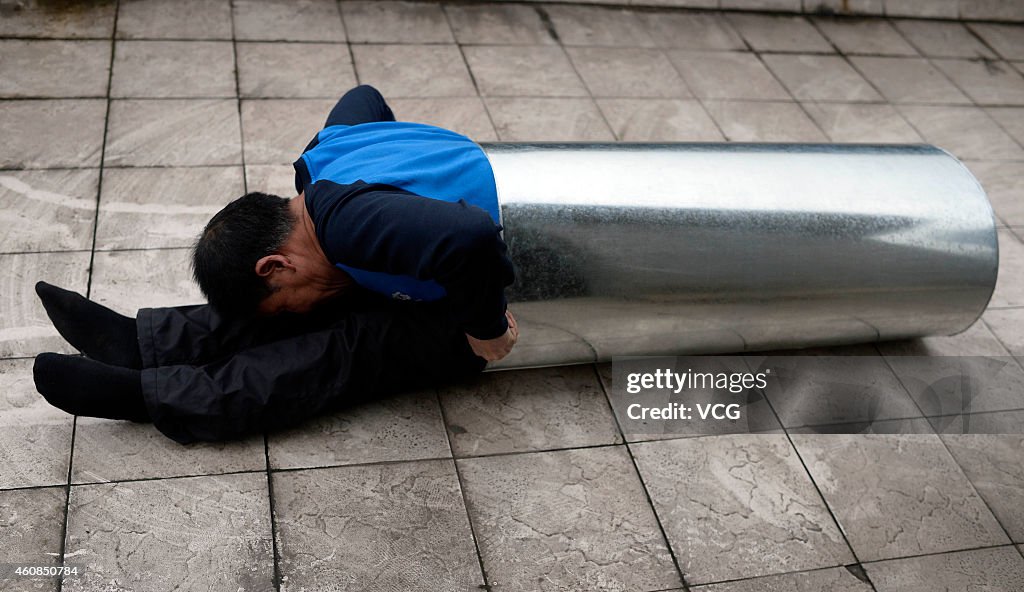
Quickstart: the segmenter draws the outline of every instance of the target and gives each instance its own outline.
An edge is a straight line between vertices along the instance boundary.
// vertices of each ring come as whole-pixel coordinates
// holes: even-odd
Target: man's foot
[[[135,319],[121,315],[76,293],[40,281],[36,284],[35,289],[49,317],[60,334],[72,345],[87,356],[105,363],[132,369],[142,369],[142,362],[139,350]]]
[[[36,357],[33,371],[36,389],[52,405],[74,415],[136,421],[141,422],[149,420],[142,393],[141,380],[141,371],[110,365],[83,357],[43,352]]]

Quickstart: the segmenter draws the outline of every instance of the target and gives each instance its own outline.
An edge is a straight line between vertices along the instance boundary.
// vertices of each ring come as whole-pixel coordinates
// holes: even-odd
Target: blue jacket
[[[384,121],[354,125],[334,125],[321,130],[295,163],[297,191],[305,193],[305,204],[326,256],[362,287],[396,299],[430,301],[448,297],[466,332],[482,340],[497,337],[506,331],[504,288],[515,278],[501,235],[500,214],[493,174],[484,152],[470,138],[434,126],[408,122]]]

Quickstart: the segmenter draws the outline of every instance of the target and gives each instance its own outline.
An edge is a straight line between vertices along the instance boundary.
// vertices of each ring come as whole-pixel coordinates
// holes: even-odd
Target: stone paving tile
[[[1024,410],[1007,411],[976,413],[966,413],[961,415],[932,417],[927,419],[933,427],[935,433],[943,435],[978,434],[1003,436],[1010,435],[1019,435],[1024,432]]]
[[[954,19],[958,17],[958,0],[931,0],[924,2],[917,0],[886,0],[886,13],[890,16],[914,16],[920,18],[927,18],[932,17]]]
[[[1019,143],[1024,144],[1024,108],[1016,107],[994,107],[985,109],[987,113],[1000,124],[1001,127]]]
[[[724,137],[700,103],[694,100],[608,99],[598,99],[597,104],[611,126],[618,140],[630,142],[667,141],[700,141],[717,142],[724,141]]]
[[[0,40],[0,53],[4,58],[0,63],[0,97],[105,97],[107,89],[107,81],[110,65],[111,44],[107,41],[74,41],[18,40]]]
[[[1007,543],[1006,535],[949,454],[937,436],[920,434],[892,435],[812,435],[792,434],[792,438],[815,482],[824,496],[861,561],[871,561],[919,554],[934,553]]]
[[[37,281],[43,280],[84,294],[87,287],[90,254],[87,250],[77,252],[17,254],[0,255],[0,267],[6,271],[0,276],[0,309],[3,313],[0,317],[0,358],[34,356],[42,351],[73,352],[71,348],[59,335],[53,327],[35,293],[34,286]]]
[[[246,164],[291,164],[300,156],[305,146],[322,129],[330,111],[338,99],[282,99],[278,100],[242,100],[241,111],[245,159]]]
[[[984,189],[993,207],[998,218],[1003,224],[1013,226],[1024,226],[1024,163],[1009,161],[967,161],[966,165],[977,178]]]
[[[979,412],[1018,409],[1024,409],[1024,371],[1008,353],[1002,353],[1000,357],[916,357],[888,356],[887,361],[899,377],[901,382],[925,415],[943,415],[963,413],[969,411]]]
[[[264,471],[266,466],[263,436],[259,435],[242,440],[220,443],[199,443],[183,446],[166,437],[150,424],[83,417],[79,417],[76,425],[74,453],[72,463],[72,483],[87,483],[186,476],[248,471]]]
[[[115,54],[113,75],[111,85],[111,96],[117,98],[143,98],[236,97],[234,58],[232,43],[227,41],[118,41]]]
[[[853,19],[847,18],[821,17],[812,19],[812,21],[840,51],[846,54],[901,55],[917,56],[917,52],[888,21],[876,18]]]
[[[1024,150],[982,110],[976,107],[958,106],[941,106],[901,105],[896,108],[927,141],[948,150],[961,159],[1024,160]]]
[[[721,8],[725,9],[758,10],[773,10],[791,12],[798,12],[801,8],[801,3],[796,0],[720,0]]]
[[[1012,355],[1019,357],[1024,357],[1024,309],[1016,308],[1004,310],[989,310],[985,313],[983,318],[992,331],[1005,347],[1009,350]]]
[[[975,322],[972,326],[963,332],[953,336],[931,336],[917,339],[885,342],[876,345],[882,355],[887,357],[906,356],[987,356],[992,357],[1007,356],[1008,352],[996,338],[984,322]]]
[[[960,22],[946,22],[926,20],[906,19],[893,19],[893,24],[923,55],[931,57],[955,57],[974,58],[978,57],[995,58],[995,54],[981,42]]]
[[[403,460],[413,460],[450,457],[451,455],[437,398],[433,391],[423,391],[367,403],[307,422],[297,428],[268,435],[269,460],[273,468],[303,468]]]
[[[161,38],[182,39],[232,39],[232,29],[230,0],[120,0],[117,18],[117,37],[124,39],[157,39]]]
[[[581,97],[589,96],[587,90],[564,51],[559,47],[535,46],[475,46],[463,48],[466,58],[482,96],[526,96]]]
[[[134,317],[140,308],[197,304],[205,301],[192,278],[190,265],[191,249],[153,249],[148,250],[96,252],[94,258],[91,298],[96,301],[123,314]]]
[[[1024,306],[1024,243],[1010,231],[1005,229],[997,230],[999,247],[999,272],[995,289],[989,304],[989,308],[998,308],[1012,306]],[[990,324],[997,336],[1001,337],[999,329]],[[1016,355],[1021,355],[1010,346],[1010,351]]]
[[[1024,465],[1020,462],[1024,451],[1024,435],[1014,434],[945,434],[941,436],[954,458],[1014,542],[1024,542]]]
[[[244,194],[242,167],[237,166],[221,167],[159,168],[108,168],[104,170],[96,239],[96,250],[188,247],[192,245],[211,216],[229,202]]]
[[[977,61],[957,59],[932,59],[932,63],[941,70],[978,104],[1000,104],[1005,105],[1024,104],[1024,78],[1006,62],[992,61]]]
[[[874,143],[915,143],[923,141],[921,137],[890,104],[826,103],[804,102],[803,107],[833,142]]]
[[[71,451],[73,417],[50,405],[35,389],[32,373],[33,359],[19,359],[15,360],[0,360],[0,488],[25,487],[62,484],[66,482]],[[4,523],[0,517],[0,528]]]
[[[715,101],[706,101],[705,106],[714,120],[719,124],[728,141],[815,142],[826,142],[827,138],[796,103],[781,102]]]
[[[361,83],[373,85],[388,99],[407,97],[435,97],[476,96],[476,91],[458,47],[454,45],[357,45],[352,47],[356,69]]]
[[[463,44],[514,44],[531,45],[556,43],[546,29],[535,6],[512,4],[445,4],[444,8],[447,14],[457,41]]]
[[[237,44],[239,94],[245,98],[337,98],[357,84],[351,57],[347,46],[340,44],[314,43],[247,42]]]
[[[641,48],[622,48],[570,47],[567,52],[580,75],[594,97],[640,97],[663,98],[692,98],[691,93],[671,63],[661,51]]]
[[[398,121],[410,121],[434,125],[460,133],[478,142],[496,141],[498,138],[482,100],[477,97],[454,98],[419,98],[399,99],[388,101]]]
[[[875,420],[868,422],[841,423],[790,428],[786,430],[789,434],[822,434],[826,435],[833,434],[853,435],[874,434],[935,434],[936,430],[927,418],[905,418],[907,419],[884,420]]]
[[[416,2],[347,1],[339,3],[350,42],[403,43],[455,43],[454,39],[441,5]]]
[[[5,562],[26,565],[59,565],[66,496],[64,488],[43,488],[26,490],[0,491],[0,527],[5,535],[0,538],[0,556],[4,557]],[[37,577],[4,580],[5,592],[38,591],[57,591],[59,582],[56,578]]]
[[[912,340],[881,343],[877,347],[925,414],[932,415],[1003,409],[1024,409],[1024,373],[984,322],[976,322],[972,327],[955,336],[938,336]],[[967,386],[957,377],[962,374],[975,378]]]
[[[632,450],[652,501],[689,585],[849,564],[854,560],[839,531],[785,436],[760,434],[711,436],[634,444]]]
[[[967,25],[1005,59],[1024,60],[1024,36],[1020,25],[983,23],[971,23]]]
[[[292,165],[279,164],[275,165],[246,165],[245,172],[248,191],[258,191],[284,197],[291,197],[297,194],[294,181],[296,174]]]
[[[722,14],[713,13],[650,11],[637,13],[637,16],[645,26],[651,38],[659,47],[673,49],[746,50],[746,45]]]
[[[696,97],[712,99],[777,99],[788,100],[792,98],[753,53],[676,50],[667,53]]]
[[[236,40],[287,41],[324,41],[341,42],[346,40],[344,28],[339,8],[334,0],[234,0],[232,6],[234,17],[234,31]]]
[[[455,469],[451,459],[273,473],[274,508],[282,585],[290,590],[472,590],[485,587]]]
[[[981,2],[965,2],[960,4],[960,17],[964,20],[983,20],[988,19],[1021,22],[1024,18],[1024,7],[1014,0],[989,0]]]
[[[0,203],[4,204],[0,212],[0,226],[5,229],[0,238],[0,253],[20,252],[72,250],[87,250],[91,248],[99,177],[98,169],[74,169],[52,170],[42,171],[16,171],[0,172]]]
[[[1024,588],[1024,559],[1010,547],[1002,547],[909,558],[865,564],[865,569],[879,592],[930,592],[936,590],[984,590],[994,592],[1009,592]]]
[[[612,141],[614,137],[592,99],[534,98],[490,98],[485,101],[494,122],[497,133],[502,141]]]
[[[582,365],[553,368],[492,373],[463,384],[447,386],[439,390],[453,452],[457,456],[471,456],[545,449],[577,447],[619,443],[621,439],[612,414],[592,366]]]
[[[872,585],[861,580],[848,569],[841,567],[832,568],[789,574],[783,574],[697,587],[692,589],[696,592],[873,592]]]
[[[784,16],[735,13],[728,13],[727,18],[740,34],[755,50],[768,51],[818,52],[833,53],[835,48],[802,16]]]
[[[655,47],[655,43],[634,11],[619,8],[594,6],[548,5],[544,9],[550,18],[561,42],[567,46]]]
[[[266,473],[241,474],[78,486],[72,487],[69,510],[66,553],[86,565],[86,575],[64,580],[63,591],[106,589],[143,589],[154,592],[188,589],[210,589],[273,590],[273,556]]]
[[[785,427],[790,427],[919,417],[921,413],[885,360],[869,345],[837,348],[823,348],[800,350],[794,359],[788,351],[783,356],[753,355],[747,357],[755,367],[770,368],[775,378],[764,391]]]
[[[876,101],[881,101],[882,97],[840,56],[773,54],[761,56],[766,64],[798,100]]]
[[[63,99],[59,100],[30,100],[0,101],[0,129],[4,130],[4,140],[0,145],[0,168],[33,168],[94,167],[99,166],[103,139],[106,101],[99,99]]]
[[[922,58],[852,56],[850,59],[854,66],[892,103],[903,103],[969,104],[970,100],[936,68]]]
[[[629,456],[621,446],[457,460],[485,571],[491,585],[504,590],[658,590],[680,586],[680,579]]]
[[[67,10],[65,6],[41,2],[10,4],[4,6],[0,23],[0,36],[6,37],[11,36],[35,38],[110,38],[113,33],[116,5],[116,0],[95,0],[87,3],[76,4],[74,10]]]
[[[169,99],[165,100],[119,100],[111,101],[105,160],[106,166],[184,166],[241,164],[241,140],[237,102],[232,99],[207,99],[201,100]]]

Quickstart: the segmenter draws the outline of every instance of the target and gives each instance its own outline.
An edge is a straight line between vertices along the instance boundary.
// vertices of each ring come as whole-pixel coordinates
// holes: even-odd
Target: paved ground
[[[949,434],[821,435],[786,422],[776,433],[635,441],[623,436],[606,400],[609,367],[569,367],[488,375],[475,384],[413,394],[315,421],[297,431],[222,445],[178,446],[147,426],[67,416],[47,406],[31,385],[31,356],[46,350],[71,351],[50,328],[30,286],[39,278],[69,287],[122,311],[198,300],[187,270],[187,245],[207,217],[233,196],[258,188],[290,195],[290,164],[339,94],[358,82],[376,84],[392,102],[399,118],[448,126],[480,140],[731,140],[932,142],[956,153],[985,184],[1000,220],[999,287],[983,320],[961,336],[855,349],[882,361],[910,351],[938,355],[1024,356],[1024,34],[1022,26],[895,19],[858,20],[541,5],[336,3],[123,1],[19,11],[0,3],[0,269],[0,561],[87,564],[88,576],[64,581],[63,590],[475,590],[697,590],[905,591],[1024,588],[1024,437]],[[888,400],[905,401],[894,431],[930,432],[926,406],[895,386]],[[1024,391],[1017,382],[981,420],[1022,422]],[[20,582],[9,589],[57,589],[57,581]]]

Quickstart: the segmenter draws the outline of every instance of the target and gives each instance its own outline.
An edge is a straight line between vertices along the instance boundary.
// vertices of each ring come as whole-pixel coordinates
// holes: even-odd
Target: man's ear
[[[275,253],[261,258],[256,262],[255,269],[256,274],[261,277],[268,277],[276,271],[283,269],[294,269],[294,266],[287,256]]]

